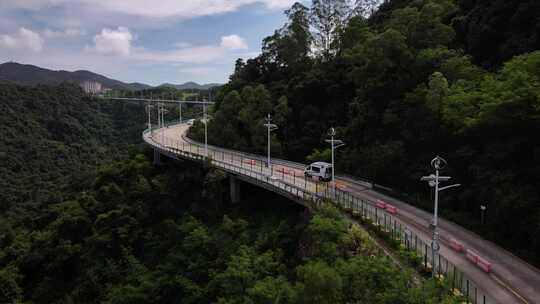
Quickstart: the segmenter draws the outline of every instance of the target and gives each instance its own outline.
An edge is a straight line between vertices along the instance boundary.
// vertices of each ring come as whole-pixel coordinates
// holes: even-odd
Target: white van
[[[324,162],[315,162],[305,168],[304,173],[305,177],[314,177],[318,178],[319,181],[330,181],[332,178],[332,165],[328,163]]]

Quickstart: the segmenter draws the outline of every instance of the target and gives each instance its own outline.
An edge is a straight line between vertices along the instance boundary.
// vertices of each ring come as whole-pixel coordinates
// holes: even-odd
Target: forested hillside
[[[443,215],[486,236],[532,262],[538,263],[540,221],[540,139],[537,135],[540,130],[540,53],[538,44],[539,10],[535,9],[537,1],[453,1],[449,0],[385,1],[380,11],[369,17],[372,1],[359,1],[360,6],[350,7],[342,0],[314,0],[310,9],[299,2],[286,12],[288,23],[263,40],[262,54],[245,62],[239,59],[234,72],[218,96],[213,120],[209,124],[209,140],[214,144],[263,154],[265,150],[266,136],[263,119],[270,112],[279,128],[272,138],[273,154],[298,161],[327,159],[329,155],[325,140],[329,127],[337,127],[338,135],[347,145],[337,153],[337,171],[362,177],[409,194],[408,202],[431,209],[431,190],[418,179],[430,172],[429,162],[436,154],[445,157],[450,165],[444,173],[463,186],[443,194],[441,206]],[[480,205],[487,205],[485,225],[480,225]],[[194,129],[191,136],[200,138],[202,131]]]
[[[168,162],[160,167],[151,166],[148,156],[133,153],[129,159],[103,168],[88,189],[62,201],[43,205],[39,216],[30,221],[2,220],[0,260],[0,302],[6,303],[274,303],[459,303],[458,299],[448,297],[449,291],[431,281],[421,282],[412,278],[412,273],[403,271],[382,255],[367,234],[359,226],[349,226],[335,208],[325,205],[312,216],[302,211],[301,207],[260,189],[247,187],[243,189],[243,202],[232,206],[223,199],[227,186],[225,173],[187,162]]]
[[[38,210],[41,203],[57,203],[65,199],[69,189],[81,189],[89,185],[99,166],[121,159],[128,155],[128,144],[140,143],[140,134],[145,127],[145,114],[143,105],[91,99],[85,96],[77,85],[63,85],[56,87],[40,86],[32,88],[4,84],[0,86],[0,124],[2,128],[0,140],[0,211],[5,214],[20,213],[30,217],[32,212]]]

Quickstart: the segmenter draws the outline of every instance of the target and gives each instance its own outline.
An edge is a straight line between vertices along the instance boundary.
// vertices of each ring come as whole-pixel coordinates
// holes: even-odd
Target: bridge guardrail
[[[267,159],[266,158],[256,154],[240,151],[232,151],[228,149],[208,144],[208,148],[218,151],[224,151],[230,153],[236,153],[244,155],[244,156],[259,160],[266,163]],[[352,183],[359,183],[366,187],[371,188],[373,187],[373,183],[366,179],[360,177],[356,177],[340,174],[335,176],[336,178],[345,180]],[[303,170],[308,164],[293,162],[277,158],[272,158],[272,163],[274,164],[291,166]],[[190,143],[203,146],[203,144],[196,141],[183,134],[182,137],[183,140]],[[165,126],[175,125],[179,123],[178,122],[173,122]]]
[[[370,221],[391,235],[391,237],[410,250],[416,252],[417,256],[422,258],[422,266],[430,270],[434,264],[431,249],[430,241],[416,234],[394,214],[390,214],[386,210],[375,207],[377,202],[357,197],[347,191],[331,187],[328,187],[328,183],[321,184],[305,178],[296,178],[295,174],[291,176],[279,175],[272,179],[266,167],[265,169],[266,160],[256,155],[240,152],[236,152],[221,148],[208,145],[208,150],[212,164],[227,171],[243,175],[276,188],[297,198],[317,205],[325,198],[332,200],[344,210],[358,217]],[[464,295],[472,304],[496,304],[497,302],[492,298],[460,269],[441,254],[435,257],[437,266],[435,270],[438,275],[444,275],[450,282],[452,288]],[[183,142],[163,135],[157,135],[160,142],[154,140],[152,135],[147,134],[159,128],[153,127],[142,132],[144,141],[166,153],[171,153],[176,156],[200,161],[204,161],[204,145],[182,136]],[[255,160],[255,165],[253,162],[245,163],[243,158]],[[172,123],[168,126],[176,124]]]

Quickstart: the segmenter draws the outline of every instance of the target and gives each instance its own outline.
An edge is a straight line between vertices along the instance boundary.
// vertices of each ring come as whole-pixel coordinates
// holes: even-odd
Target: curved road
[[[502,248],[461,227],[449,221],[440,218],[439,228],[442,244],[440,254],[453,264],[469,278],[475,285],[479,294],[486,294],[493,298],[485,301],[481,297],[476,299],[471,295],[472,302],[483,303],[540,303],[540,271]],[[399,223],[405,226],[420,238],[429,243],[432,234],[429,225],[432,215],[406,203],[373,190],[368,183],[337,176],[336,181],[337,187],[356,198],[373,202],[378,199],[390,203],[398,208],[398,213],[395,217]],[[174,148],[173,152],[188,151],[194,155],[205,156],[204,145],[194,142],[184,136],[189,126],[185,124],[178,124],[168,127],[154,130],[143,134],[144,140],[152,146],[164,148]],[[313,193],[324,193],[328,188],[328,183],[319,183],[303,177],[303,169],[305,165],[281,160],[273,160],[273,179]],[[264,157],[215,147],[208,145],[208,155],[224,164],[229,164],[253,172],[260,172],[260,175],[270,175]],[[466,248],[474,251],[493,264],[492,272],[487,274],[466,259],[465,254],[454,251],[448,245],[448,241],[452,238],[459,240]]]

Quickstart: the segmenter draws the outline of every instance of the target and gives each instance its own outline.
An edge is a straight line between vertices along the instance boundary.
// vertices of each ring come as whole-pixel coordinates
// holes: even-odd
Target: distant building
[[[98,94],[102,92],[103,90],[102,84],[98,82],[92,81],[84,81],[81,85],[82,89],[83,87],[84,92],[91,94]]]

